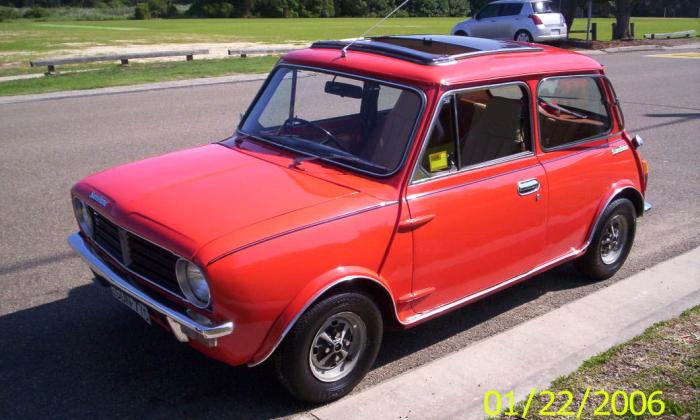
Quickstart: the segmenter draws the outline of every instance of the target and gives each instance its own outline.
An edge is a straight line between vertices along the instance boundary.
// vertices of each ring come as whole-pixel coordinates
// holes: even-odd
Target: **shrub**
[[[0,6],[0,21],[8,19],[16,19],[20,17],[20,13],[14,8],[10,7]]]
[[[25,12],[23,16],[24,18],[39,19],[47,17],[49,13],[46,9],[39,7],[34,7],[29,9]]]
[[[134,19],[139,20],[141,20],[150,19],[151,17],[149,6],[147,3],[141,3],[137,4],[134,10]]]

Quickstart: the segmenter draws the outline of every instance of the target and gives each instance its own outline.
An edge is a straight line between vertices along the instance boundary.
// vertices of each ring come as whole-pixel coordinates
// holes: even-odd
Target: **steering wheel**
[[[348,152],[346,148],[337,138],[337,137],[320,125],[316,123],[300,118],[295,117],[289,117],[283,124],[280,131],[285,130],[289,127],[293,126],[295,122],[301,125],[307,125],[323,133],[327,137],[319,144],[324,144],[330,143],[334,144],[337,148],[343,151]]]

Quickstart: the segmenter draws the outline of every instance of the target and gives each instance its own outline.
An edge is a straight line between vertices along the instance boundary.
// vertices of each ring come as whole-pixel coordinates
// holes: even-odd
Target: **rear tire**
[[[594,281],[600,281],[610,278],[621,268],[630,252],[636,232],[636,211],[632,202],[625,198],[620,198],[613,201],[604,211],[591,242],[585,254],[575,261],[577,268],[590,279]]]
[[[302,315],[284,340],[273,359],[275,371],[280,382],[296,399],[312,403],[325,403],[341,398],[350,392],[364,377],[374,363],[380,347],[383,331],[382,315],[375,303],[367,296],[357,293],[342,293],[323,300],[315,304]]]
[[[525,42],[532,43],[534,40],[532,36],[528,31],[524,30],[519,30],[521,31],[516,32],[514,38],[515,41]]]

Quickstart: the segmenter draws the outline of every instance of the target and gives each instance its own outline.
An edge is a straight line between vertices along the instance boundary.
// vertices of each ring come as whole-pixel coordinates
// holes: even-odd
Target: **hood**
[[[194,256],[199,248],[216,239],[230,233],[270,219],[339,198],[357,193],[356,191],[216,144],[212,144],[120,166],[91,176],[78,183],[74,190],[94,208],[121,226],[186,258]]]

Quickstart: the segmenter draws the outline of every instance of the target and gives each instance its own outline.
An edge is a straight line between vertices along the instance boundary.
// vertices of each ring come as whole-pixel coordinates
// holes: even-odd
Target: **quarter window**
[[[436,117],[415,179],[423,179],[474,166],[494,163],[519,154],[532,151],[530,131],[530,116],[527,91],[520,83],[467,91],[449,95],[443,103]]]
[[[559,147],[591,138],[597,137],[609,131],[611,127],[611,123],[604,96],[602,92],[599,78],[595,77],[582,76],[565,78],[550,78],[543,81],[540,85],[538,93],[538,108],[540,128],[540,137],[543,148],[547,149]]]

